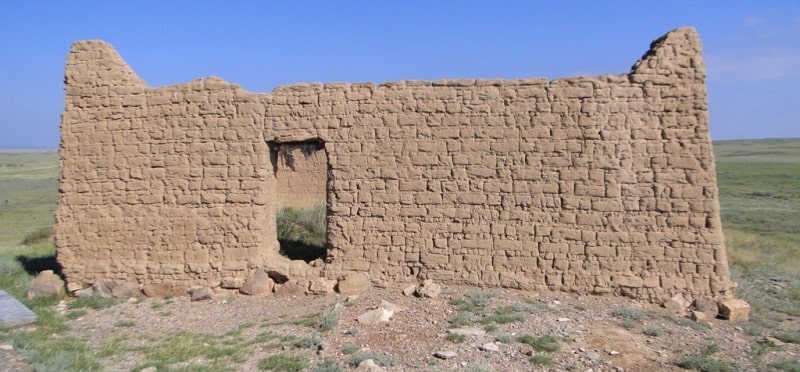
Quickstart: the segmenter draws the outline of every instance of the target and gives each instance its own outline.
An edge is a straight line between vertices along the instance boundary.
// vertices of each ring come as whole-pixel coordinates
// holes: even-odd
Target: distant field
[[[788,270],[796,270],[800,265],[800,139],[783,139],[779,140],[723,141],[714,143],[723,225],[727,237],[732,260],[774,261],[775,265]]]
[[[0,252],[5,248],[16,245],[30,232],[54,224],[53,213],[58,193],[58,154],[54,151],[46,151],[24,152],[20,150],[1,150],[0,155]]]

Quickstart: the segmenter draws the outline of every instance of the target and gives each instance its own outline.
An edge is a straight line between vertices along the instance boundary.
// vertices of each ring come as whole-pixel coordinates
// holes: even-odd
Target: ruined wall
[[[322,144],[318,142],[297,142],[293,143],[272,144],[272,160],[276,184],[276,190],[275,197],[279,204],[279,208],[287,207],[299,209],[306,209],[326,205],[327,193],[327,178],[328,164],[327,157]]]
[[[95,41],[75,43],[67,61],[67,101],[62,123],[62,176],[56,228],[57,255],[68,281],[76,288],[98,280],[156,282],[236,287],[256,268],[279,266],[299,277],[337,276],[350,271],[368,272],[374,282],[424,277],[451,283],[618,294],[656,301],[679,292],[691,297],[727,295],[731,289],[720,222],[714,164],[708,129],[705,77],[699,38],[692,28],[681,28],[657,40],[629,74],[560,79],[405,81],[380,84],[301,84],[277,88],[270,94],[251,94],[214,77],[162,88],[147,88],[107,44]],[[268,144],[322,140],[327,157],[328,257],[321,270],[278,257],[274,217],[280,199]]]

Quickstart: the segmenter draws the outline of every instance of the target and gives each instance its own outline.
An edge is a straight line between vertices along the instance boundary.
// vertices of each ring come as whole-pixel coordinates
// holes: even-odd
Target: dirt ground
[[[623,371],[681,370],[678,364],[692,354],[725,364],[735,370],[769,370],[771,362],[800,359],[800,345],[767,340],[761,335],[748,336],[743,328],[746,324],[713,319],[708,326],[695,323],[653,304],[638,303],[626,298],[590,296],[548,292],[534,293],[510,290],[446,287],[436,299],[402,295],[401,288],[378,288],[350,297],[335,294],[280,297],[269,295],[250,297],[234,293],[218,293],[213,300],[193,302],[184,297],[130,301],[99,310],[90,309],[69,321],[71,329],[66,335],[82,338],[102,357],[98,360],[107,370],[133,370],[145,368],[150,362],[142,347],[168,340],[177,351],[181,346],[170,334],[212,334],[221,342],[246,350],[243,354],[213,364],[208,355],[165,364],[170,370],[191,367],[215,369],[221,366],[234,370],[259,370],[260,362],[268,356],[282,354],[303,358],[307,370],[323,370],[319,364],[327,359],[329,368],[334,363],[344,369],[353,368],[355,357],[378,356],[387,371],[433,370],[506,371],[541,370]],[[388,321],[373,325],[360,324],[355,318],[378,306],[383,299],[401,307]],[[526,334],[535,339],[550,335],[556,346],[540,349],[520,341]],[[319,329],[323,314],[335,314],[339,317],[328,323],[330,330]],[[450,330],[459,327],[477,335],[462,337],[450,335]],[[445,359],[435,356],[439,351],[453,351],[455,356]],[[787,327],[796,327],[796,319],[787,318]],[[284,344],[273,340],[283,336]]]

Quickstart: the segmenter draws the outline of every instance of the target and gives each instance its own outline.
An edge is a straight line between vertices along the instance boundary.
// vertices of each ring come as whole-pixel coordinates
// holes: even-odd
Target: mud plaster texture
[[[688,298],[728,296],[732,292],[720,219],[714,160],[709,134],[705,72],[700,39],[693,28],[679,28],[658,39],[627,74],[555,79],[400,81],[380,84],[366,83],[295,84],[257,95],[215,77],[158,88],[148,87],[107,43],[98,40],[73,43],[66,65],[66,104],[62,119],[60,195],[56,212],[55,234],[58,260],[71,290],[99,281],[237,288],[257,269],[279,270],[300,283],[322,276],[333,280],[352,272],[366,272],[374,283],[428,279],[451,284],[623,295],[646,301],[660,301],[680,292]],[[328,255],[314,266],[280,257],[276,233],[276,215],[299,178],[321,182],[327,207]],[[316,162],[318,169],[292,179],[288,174]],[[319,144],[308,156],[300,150],[309,143]],[[293,152],[295,170],[281,157]]]

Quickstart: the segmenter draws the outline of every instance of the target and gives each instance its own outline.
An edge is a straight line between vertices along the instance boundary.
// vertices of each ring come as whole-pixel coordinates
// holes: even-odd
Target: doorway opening
[[[276,182],[276,195],[278,202],[276,223],[278,240],[280,245],[280,254],[292,260],[301,260],[308,262],[325,258],[327,254],[327,205],[328,159],[324,144],[320,139],[305,141],[283,142],[268,142],[272,167]]]

